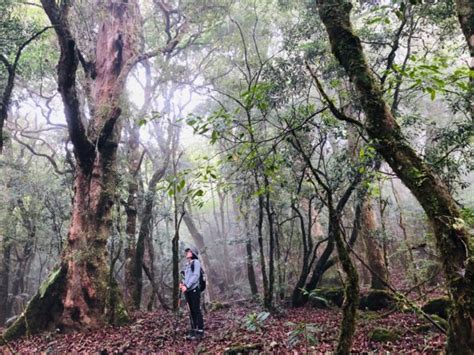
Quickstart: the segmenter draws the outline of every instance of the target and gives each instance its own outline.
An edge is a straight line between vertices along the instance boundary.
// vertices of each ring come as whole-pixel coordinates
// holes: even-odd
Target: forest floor
[[[130,324],[120,327],[109,327],[84,333],[58,334],[45,334],[27,337],[0,347],[0,353],[66,353],[77,352],[106,354],[111,353],[160,353],[164,352],[183,353],[230,353],[230,349],[245,349],[244,353],[255,352],[273,352],[277,353],[294,352],[332,352],[336,348],[341,314],[341,309],[316,309],[309,306],[297,309],[282,310],[279,315],[271,315],[262,322],[258,322],[256,316],[263,311],[255,304],[249,303],[205,312],[204,316],[206,333],[204,339],[200,341],[184,339],[188,325],[187,313],[184,308],[179,316],[175,313],[163,311],[136,314]],[[352,352],[360,352],[425,353],[429,354],[443,352],[445,336],[438,332],[421,318],[412,313],[392,312],[386,310],[378,312],[359,312],[355,337]],[[375,328],[386,328],[394,332],[394,338],[390,341],[372,341],[369,335]]]

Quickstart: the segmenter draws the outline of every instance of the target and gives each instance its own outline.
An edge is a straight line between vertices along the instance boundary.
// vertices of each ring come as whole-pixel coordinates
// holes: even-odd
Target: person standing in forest
[[[180,289],[184,294],[189,307],[191,328],[187,336],[187,339],[202,339],[204,335],[204,324],[200,304],[201,293],[200,284],[201,265],[198,258],[199,252],[195,247],[189,247],[185,249],[185,254],[187,261],[184,271],[184,280],[180,284]]]

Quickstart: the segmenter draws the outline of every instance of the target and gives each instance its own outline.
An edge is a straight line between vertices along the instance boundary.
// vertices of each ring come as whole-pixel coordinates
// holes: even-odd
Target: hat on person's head
[[[193,246],[190,246],[185,249],[185,252],[190,251],[192,252],[193,256],[196,256],[194,257],[198,258],[199,252],[197,248]]]

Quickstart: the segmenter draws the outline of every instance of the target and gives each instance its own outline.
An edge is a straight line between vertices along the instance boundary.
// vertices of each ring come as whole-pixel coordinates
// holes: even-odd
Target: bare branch
[[[17,133],[15,133],[13,137],[13,139],[26,148],[30,151],[33,155],[46,158],[51,164],[55,172],[60,175],[63,175],[67,173],[71,173],[74,171],[70,170],[60,170],[54,158],[49,155],[42,153],[37,152],[32,146],[18,138]]]
[[[319,92],[327,103],[331,111],[336,118],[342,121],[348,122],[356,125],[359,127],[363,128],[363,124],[359,121],[348,116],[338,109],[336,107],[332,101],[325,92],[321,84],[313,70],[311,68],[308,62],[306,62],[306,67],[310,73],[311,76],[315,82]]]
[[[244,58],[245,64],[247,68],[248,74],[248,78],[246,75],[247,82],[250,86],[251,82],[252,72],[250,66],[248,58],[248,51],[243,31],[239,23],[231,17],[231,22],[233,22],[237,27],[238,28],[242,43],[244,50]]]

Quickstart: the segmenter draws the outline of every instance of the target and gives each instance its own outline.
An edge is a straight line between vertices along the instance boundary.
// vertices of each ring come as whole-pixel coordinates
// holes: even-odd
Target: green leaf
[[[426,87],[426,89],[425,89],[430,95],[430,97],[432,101],[434,100],[436,95],[436,91],[432,88],[430,87]]]
[[[383,17],[382,16],[378,16],[373,18],[367,21],[367,25],[369,25],[377,23],[382,21],[383,19]]]
[[[178,192],[182,191],[183,187],[184,189],[185,184],[185,180],[183,179],[182,179],[177,186],[177,190]]]
[[[194,197],[200,197],[204,195],[204,191],[200,189],[194,192]]]
[[[215,130],[213,130],[211,136],[210,143],[211,145],[216,143],[217,139],[218,141],[219,133]]]
[[[146,118],[142,118],[137,121],[137,125],[140,127],[144,126],[147,122]]]
[[[403,15],[403,11],[399,10],[395,10],[395,14],[400,21],[402,21],[404,17]]]

